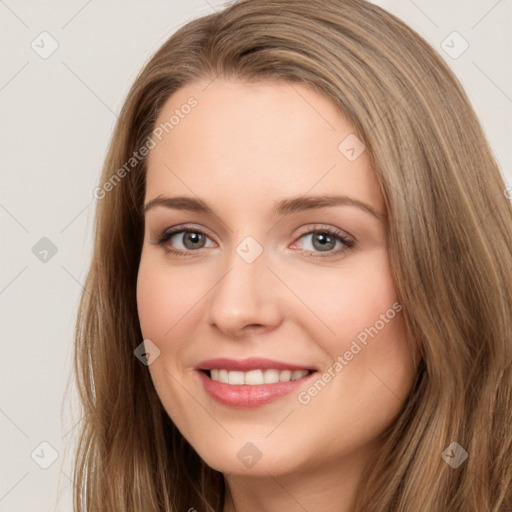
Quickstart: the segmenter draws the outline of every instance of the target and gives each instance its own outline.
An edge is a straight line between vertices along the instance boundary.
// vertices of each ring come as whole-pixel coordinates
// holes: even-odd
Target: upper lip
[[[224,369],[230,371],[248,371],[258,369],[298,370],[315,370],[314,368],[306,366],[278,361],[269,359],[254,357],[243,359],[217,358],[205,360],[198,364],[196,368],[199,370]]]

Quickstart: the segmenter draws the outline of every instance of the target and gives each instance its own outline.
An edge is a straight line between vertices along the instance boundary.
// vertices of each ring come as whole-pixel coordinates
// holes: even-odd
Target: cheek
[[[149,339],[160,349],[160,355],[148,368],[157,393],[165,410],[182,432],[193,431],[192,425],[188,423],[190,404],[190,398],[183,390],[182,377],[183,355],[187,349],[187,339],[183,335],[184,330],[191,328],[189,322],[194,322],[194,305],[201,296],[198,290],[191,290],[185,281],[184,272],[172,272],[164,268],[151,257],[144,258],[144,253],[139,268],[136,293],[139,322],[144,339]]]
[[[329,270],[310,272],[306,279],[301,278],[300,296],[308,307],[323,324],[325,328],[318,332],[317,338],[323,339],[328,344],[327,351],[333,355],[344,348],[344,343],[351,340],[378,322],[377,328],[382,326],[381,315],[393,319],[399,307],[386,250],[379,249],[353,259],[345,265]]]
[[[314,306],[324,322],[335,333],[324,330],[313,339],[329,357],[326,366],[318,377],[326,382],[315,383],[300,395],[300,401],[309,412],[309,431],[314,430],[319,418],[325,423],[332,422],[332,431],[324,436],[331,440],[324,445],[325,452],[351,444],[374,438],[393,418],[400,410],[413,384],[416,373],[407,337],[401,305],[398,301],[386,253],[376,251],[371,259],[358,261],[349,272],[346,268],[334,279],[323,278],[311,286],[310,299],[317,297]],[[336,438],[334,431],[344,431]]]
[[[157,279],[157,272],[149,270],[149,266],[141,262],[138,275],[137,284],[137,305],[140,325],[143,336],[150,339],[158,344],[158,343],[166,329],[169,329],[169,324],[165,322],[165,310],[172,311],[175,305],[169,302],[172,298],[172,294],[168,294],[168,288],[162,284],[161,279]]]
[[[170,339],[189,322],[194,319],[194,315],[197,304],[204,292],[187,270],[173,271],[164,268],[149,258],[142,258],[138,273],[137,286],[137,303],[140,325],[144,337],[153,340],[157,345],[163,343],[165,339]]]
[[[318,272],[307,282],[303,283],[303,296],[308,297],[310,309],[315,312],[325,326],[321,331],[312,328],[319,325],[317,321],[304,321],[303,326],[321,349],[328,355],[331,362],[341,359],[343,378],[338,378],[333,390],[343,381],[343,392],[349,391],[352,397],[371,401],[371,396],[382,401],[382,394],[389,394],[386,388],[396,389],[399,397],[408,391],[415,374],[411,349],[409,345],[401,305],[398,300],[386,250],[375,250],[365,258],[355,259],[351,268],[345,267],[338,275],[334,271],[330,276]],[[345,401],[346,397],[337,397],[334,401],[341,399]]]

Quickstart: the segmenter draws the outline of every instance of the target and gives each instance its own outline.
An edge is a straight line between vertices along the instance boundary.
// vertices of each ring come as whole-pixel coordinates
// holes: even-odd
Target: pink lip
[[[226,358],[216,358],[203,361],[195,368],[200,370],[221,369],[225,369],[229,371],[248,371],[256,369],[262,369],[295,370],[312,370],[315,368],[286,363],[262,358],[253,357],[245,359],[237,360]]]
[[[215,400],[224,405],[241,408],[255,408],[269,403],[291,393],[304,384],[315,372],[293,381],[258,385],[232,385],[212,380],[205,371],[213,368],[230,370],[247,371],[258,369],[301,370],[307,370],[312,368],[258,358],[251,358],[243,360],[234,360],[223,358],[218,358],[201,362],[196,369],[206,392]]]

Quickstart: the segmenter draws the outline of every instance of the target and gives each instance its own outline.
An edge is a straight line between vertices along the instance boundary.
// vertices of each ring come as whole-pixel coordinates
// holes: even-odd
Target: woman
[[[162,511],[318,510],[344,512],[463,510],[504,512],[512,507],[512,211],[504,183],[478,121],[457,79],[431,47],[395,17],[364,0],[265,1],[241,0],[221,12],[192,21],[175,33],[142,70],[124,103],[98,189],[95,251],[80,307],[77,329],[76,370],[85,416],[76,467],[75,510]]]

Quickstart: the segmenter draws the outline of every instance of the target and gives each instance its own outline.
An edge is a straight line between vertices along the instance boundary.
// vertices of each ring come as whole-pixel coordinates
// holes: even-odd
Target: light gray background
[[[64,394],[71,370],[74,327],[78,301],[92,249],[92,225],[95,203],[92,192],[97,183],[108,143],[122,102],[139,69],[172,32],[192,18],[218,10],[223,3],[210,0],[177,1],[83,0],[44,2],[13,0],[0,0],[0,47],[1,165],[0,214],[1,236],[0,301],[2,324],[0,408],[1,477],[0,482],[0,510],[4,512],[71,510],[71,461],[79,418],[73,389]],[[401,18],[437,48],[462,82],[483,125],[509,186],[512,185],[511,140],[512,87],[511,42],[512,0],[378,0],[378,4]],[[45,236],[58,248],[56,254],[41,262],[31,249]],[[47,52],[52,41],[39,35],[46,30],[58,43],[58,49],[45,60],[31,48],[32,43]],[[460,50],[461,40],[449,35],[456,30],[470,46],[456,59],[443,50],[442,43],[453,46],[452,53]],[[46,470],[39,466],[51,463],[54,449],[58,458]]]

